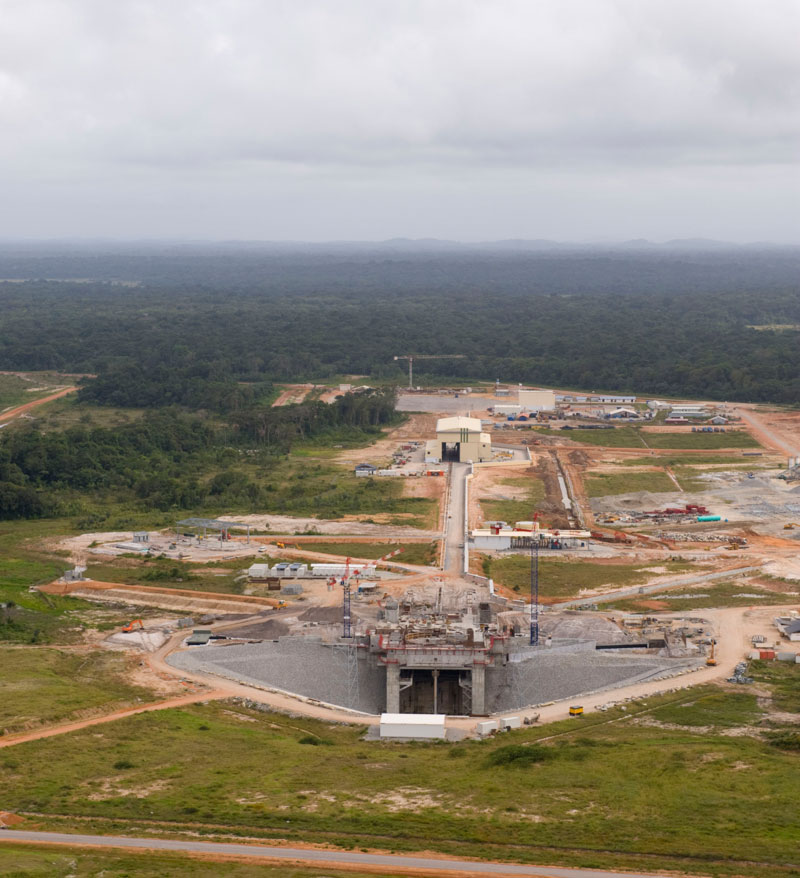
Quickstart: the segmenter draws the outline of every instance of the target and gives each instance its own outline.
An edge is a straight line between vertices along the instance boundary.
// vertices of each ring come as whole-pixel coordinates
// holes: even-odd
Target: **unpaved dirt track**
[[[314,389],[314,384],[301,384],[297,385],[288,385],[276,400],[272,403],[272,407],[280,407],[292,404],[298,404],[304,401],[305,397]]]
[[[203,701],[229,697],[229,693],[221,690],[211,691],[186,695],[123,709],[104,715],[22,733],[0,737],[0,749],[30,741],[42,739],[125,718],[137,714],[183,706]]]
[[[152,838],[72,834],[7,829],[0,831],[0,841],[47,845],[68,845],[83,848],[92,847],[160,851],[174,851],[218,857],[246,858],[297,863],[311,863],[322,866],[362,867],[374,871],[404,872],[410,875],[428,875],[455,874],[463,876],[533,876],[537,878],[638,878],[659,878],[654,873],[628,872],[622,873],[597,870],[525,865],[450,859],[428,856],[412,856],[249,844],[221,843]]]
[[[72,386],[58,391],[45,397],[40,398],[16,407],[5,412],[0,413],[0,420],[5,423],[36,407],[55,400],[74,392],[78,390],[78,386]]]
[[[751,409],[739,408],[737,412],[750,426],[757,439],[764,445],[789,456],[795,456],[800,454],[800,436],[797,441],[792,442],[779,435],[765,424],[762,415]]]

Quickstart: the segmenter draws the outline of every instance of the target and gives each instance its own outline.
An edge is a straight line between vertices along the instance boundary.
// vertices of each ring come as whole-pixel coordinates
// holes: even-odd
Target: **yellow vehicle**
[[[278,548],[285,549],[285,543],[281,542],[277,542],[276,545]]]
[[[569,706],[569,717],[579,717],[583,716],[584,710],[583,706]]]
[[[711,642],[711,648],[709,656],[706,661],[706,666],[717,666],[717,661],[715,655],[716,640],[712,639]]]

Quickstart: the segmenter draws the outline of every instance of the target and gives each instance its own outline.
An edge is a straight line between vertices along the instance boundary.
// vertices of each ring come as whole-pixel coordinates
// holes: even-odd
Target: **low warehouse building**
[[[446,738],[445,723],[445,716],[438,714],[418,714],[382,713],[380,721],[380,737],[396,739],[442,739]]]
[[[481,431],[481,423],[479,419],[466,417],[450,417],[438,419],[436,428],[437,440],[440,444],[442,461],[467,461],[480,462],[492,459],[490,434]]]

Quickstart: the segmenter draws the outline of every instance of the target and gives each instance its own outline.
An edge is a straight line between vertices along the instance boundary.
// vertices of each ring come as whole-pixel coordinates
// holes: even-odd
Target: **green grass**
[[[795,860],[800,833],[795,817],[797,756],[750,737],[721,734],[733,726],[760,720],[760,711],[749,693],[729,695],[707,687],[647,701],[654,718],[681,728],[654,728],[631,721],[643,705],[628,704],[628,713],[614,712],[511,733],[494,740],[456,744],[363,742],[362,730],[273,714],[258,714],[230,704],[202,705],[132,717],[103,727],[101,738],[91,729],[23,745],[0,754],[0,778],[6,808],[18,813],[35,812],[41,828],[66,826],[120,832],[151,827],[266,838],[302,839],[392,850],[434,850],[467,856],[600,866],[616,864],[653,870],[680,862],[689,874],[769,875],[773,865]],[[537,743],[546,754],[541,760],[509,759],[503,749]],[[302,741],[321,736],[328,746],[312,747]]]
[[[613,462],[617,465],[634,467],[639,466],[666,466],[670,467],[691,466],[703,467],[708,466],[729,466],[734,469],[739,468],[753,469],[764,465],[738,455],[701,455],[683,454],[674,456],[664,455],[653,455],[634,458],[622,458]]]
[[[50,377],[40,379],[33,372],[30,376],[31,380],[26,380],[15,375],[8,375],[0,374],[0,418],[3,410],[28,403],[54,392],[55,386]]]
[[[126,658],[119,653],[103,651],[74,653],[51,649],[0,646],[0,728],[7,734],[32,725],[51,724],[77,717],[79,713],[105,708],[109,710],[139,701],[153,700],[152,693],[145,689],[127,684],[122,677]]]
[[[177,853],[159,853],[152,851],[108,851],[65,846],[39,846],[19,845],[7,842],[0,845],[0,873],[15,878],[61,878],[67,876],[78,878],[93,878],[97,876],[141,878],[179,878],[184,875],[193,878],[219,878],[223,876],[234,878],[320,878],[324,875],[354,878],[392,878],[387,872],[356,871],[333,869],[329,866],[303,867],[292,865],[272,865],[267,861],[238,862],[234,861],[223,862]]]
[[[260,477],[268,491],[262,512],[333,519],[338,519],[349,513],[367,517],[385,514],[403,516],[403,523],[414,527],[435,528],[438,512],[438,503],[433,499],[403,496],[403,483],[401,479],[359,478],[354,475],[352,468],[331,465],[321,461],[311,462],[306,459],[291,456],[266,469]]]
[[[542,432],[563,439],[567,439],[584,444],[603,447],[646,448],[640,437],[640,432],[636,427],[626,426],[610,429],[586,430],[588,429],[554,430],[547,428],[536,428],[537,432]]]
[[[433,542],[419,543],[400,543],[320,542],[287,543],[287,545],[296,545],[300,550],[304,549],[310,552],[319,552],[347,557],[377,559],[398,549],[402,550],[401,554],[392,560],[401,563],[424,565],[430,565],[435,564],[437,553],[437,543]]]
[[[723,582],[701,583],[680,587],[660,593],[649,593],[640,599],[628,598],[609,603],[604,603],[604,607],[633,612],[639,612],[643,609],[641,601],[665,600],[666,609],[677,611],[723,607],[741,607],[779,605],[792,601],[792,595],[796,596],[796,592],[789,594],[768,591],[746,582]],[[664,595],[693,594],[704,596],[669,599]],[[736,597],[742,594],[759,594],[761,598],[745,597]]]
[[[754,678],[757,682],[767,684],[772,692],[773,698],[773,705],[777,710],[795,713],[800,713],[800,664],[794,663],[771,661],[750,661],[748,668],[748,674]]]
[[[89,428],[94,427],[117,427],[134,422],[144,415],[144,410],[90,405],[78,402],[77,395],[73,393],[38,407],[31,412],[36,428],[46,432],[62,430],[78,426]],[[16,425],[21,426],[31,422],[24,420]]]
[[[240,578],[241,572],[257,560],[255,555],[251,557],[235,558],[228,561],[205,564],[201,562],[184,562],[165,559],[136,559],[120,558],[115,561],[105,561],[101,563],[89,563],[87,574],[89,578],[100,581],[157,587],[168,587],[198,591],[207,591],[242,595],[246,581]]]
[[[643,471],[641,472],[602,473],[591,473],[586,476],[584,481],[586,490],[589,497],[599,497],[625,494],[642,491],[657,493],[664,492],[673,492],[677,490],[674,483],[664,471]]]
[[[654,575],[647,570],[654,564],[599,564],[588,561],[566,561],[548,558],[539,558],[539,581],[540,595],[545,598],[578,596],[582,589],[594,589],[602,587],[634,585],[646,582]],[[497,582],[516,591],[525,592],[530,586],[530,561],[527,555],[520,554],[497,558],[487,558],[483,569]],[[663,565],[671,573],[679,574],[691,570],[694,566],[686,562],[667,562]]]
[[[641,431],[638,427],[626,426],[608,430],[587,430],[575,429],[567,431],[543,429],[547,434],[591,445],[612,448],[616,447],[635,448],[678,449],[704,449],[757,448],[761,446],[747,431],[730,431],[723,433],[692,433],[689,428],[686,432],[668,433],[649,433]]]
[[[87,625],[101,629],[123,620],[122,611],[109,608],[101,609],[86,601],[29,591],[31,586],[53,581],[72,565],[63,553],[45,549],[40,546],[42,540],[75,533],[74,523],[64,519],[4,522],[0,526],[0,603],[13,605],[0,615],[0,642],[45,643],[69,643],[80,639],[82,629]]]
[[[517,521],[531,520],[536,506],[545,500],[545,491],[544,484],[537,477],[512,477],[500,480],[499,484],[524,488],[526,492],[524,497],[505,500],[497,500],[483,499],[479,500],[483,516],[485,521],[505,521],[512,524]]]
[[[700,697],[660,707],[652,711],[651,716],[660,722],[692,727],[732,728],[755,724],[760,717],[761,712],[755,695],[744,692],[729,693],[715,692]]]
[[[647,433],[643,434],[645,441],[650,448],[667,449],[698,449],[759,448],[760,444],[751,434],[745,431],[730,431],[723,433],[692,433],[690,430],[684,433]]]

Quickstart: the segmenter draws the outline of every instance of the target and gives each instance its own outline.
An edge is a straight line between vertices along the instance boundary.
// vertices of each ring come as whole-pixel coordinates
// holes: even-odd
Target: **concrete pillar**
[[[486,715],[485,694],[485,666],[481,665],[475,665],[472,669],[472,715]]]
[[[386,713],[400,713],[400,669],[398,664],[388,664],[386,667]]]
[[[438,714],[438,687],[439,669],[432,669],[433,687],[433,714]]]

